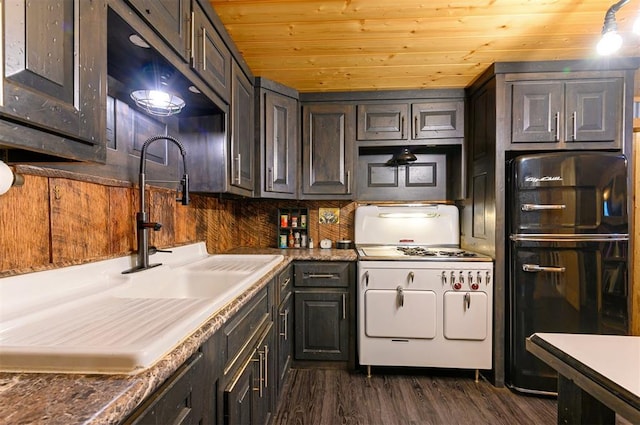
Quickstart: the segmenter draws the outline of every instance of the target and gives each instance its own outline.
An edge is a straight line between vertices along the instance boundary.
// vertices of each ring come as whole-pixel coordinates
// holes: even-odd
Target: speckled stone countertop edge
[[[135,375],[105,375],[22,373],[0,373],[0,424],[62,424],[66,425],[81,424],[99,425],[120,423],[124,420],[169,377],[244,305],[272,279],[294,261],[357,261],[356,250],[320,249],[291,249],[239,247],[226,252],[233,254],[279,254],[284,256],[284,261],[263,276],[259,281],[212,316],[198,329],[151,367]]]

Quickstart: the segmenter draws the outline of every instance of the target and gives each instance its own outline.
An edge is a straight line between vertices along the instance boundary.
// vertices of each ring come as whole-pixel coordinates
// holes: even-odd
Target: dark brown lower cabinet
[[[171,424],[182,425],[203,423],[204,409],[204,401],[200,390],[204,384],[204,377],[202,372],[204,367],[203,356],[202,352],[197,352],[186,362],[127,420],[124,424],[147,425],[156,425]]]
[[[293,264],[291,263],[276,277],[276,288],[278,292],[276,305],[277,307],[275,314],[274,320],[276,324],[275,337],[277,349],[276,390],[278,394],[283,387],[283,385],[292,363],[293,333],[293,321],[294,317],[293,300]]]
[[[277,361],[277,388],[280,389],[283,387],[285,379],[290,368],[292,360],[293,324],[293,316],[294,312],[293,305],[293,294],[289,291],[288,295],[278,308],[277,315],[278,332],[277,337],[278,350]]]
[[[312,291],[295,291],[295,325],[296,329],[295,340],[295,357],[299,360],[327,360],[344,361],[348,360],[349,332],[347,311],[349,299],[347,291],[336,290]]]
[[[317,261],[302,261],[294,263],[294,321],[295,361],[322,361],[349,362],[350,367],[354,367],[355,349],[355,311],[354,298],[352,294],[353,288],[355,264],[351,262]]]
[[[273,323],[269,323],[248,358],[235,374],[224,390],[225,418],[225,424],[265,424],[269,422],[273,411],[275,393],[272,388],[276,385],[273,372],[275,364],[275,353],[273,349]]]

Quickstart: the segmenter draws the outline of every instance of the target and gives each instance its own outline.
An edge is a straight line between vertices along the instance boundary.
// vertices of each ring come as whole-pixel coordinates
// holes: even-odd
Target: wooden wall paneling
[[[340,211],[341,215],[340,226],[340,239],[345,240],[354,240],[354,231],[355,209],[357,205],[355,202],[345,202],[342,206]]]
[[[223,199],[218,199],[218,224],[217,228],[212,230],[217,233],[217,237],[216,252],[225,252],[237,246],[236,242],[238,229],[234,214],[234,204],[239,201]]]
[[[262,209],[259,202],[255,202],[248,200],[241,200],[236,203],[234,212],[236,224],[235,223],[236,231],[235,246],[240,247],[259,247],[261,238],[260,233],[263,228],[263,219]],[[233,228],[228,230],[233,232]]]
[[[273,201],[266,203],[262,203],[262,219],[260,225],[260,231],[262,236],[261,241],[261,247],[277,247],[278,243],[278,229],[277,224],[279,219],[278,214],[278,204]]]
[[[52,262],[55,263],[102,258],[108,256],[110,251],[109,232],[109,196],[108,187],[97,184],[59,178],[51,178],[49,182],[49,193],[51,221],[51,240]]]
[[[109,187],[109,230],[110,254],[115,256],[126,255],[136,250],[136,225],[135,214],[137,210],[137,203],[134,199],[134,189],[126,187]]]
[[[174,220],[175,224],[175,243],[179,245],[183,244],[196,242],[202,240],[203,238],[198,236],[196,228],[196,212],[194,206],[191,204],[187,206],[177,203],[175,210],[175,216]]]
[[[218,215],[214,206],[218,202],[215,198],[194,194],[191,196],[192,202],[192,207],[195,211],[196,231],[197,236],[206,242],[207,251],[211,254],[217,253],[217,247],[214,229],[218,228]]]
[[[192,198],[196,209],[196,231],[199,238],[205,240],[208,252],[212,254],[222,253],[238,246],[235,242],[237,238],[237,232],[234,208],[236,201],[220,199],[219,198],[194,194]]]
[[[0,273],[14,269],[23,269],[45,265],[50,262],[50,234],[49,219],[48,178],[39,176],[25,175],[25,181],[23,186],[13,187],[6,193],[0,196],[0,221],[1,225],[0,238]]]
[[[175,219],[176,213],[175,211],[178,206],[175,200],[175,191],[171,191],[167,189],[151,187],[147,188],[148,210],[149,214],[148,218],[150,222],[158,222],[163,226],[157,231],[151,230],[149,240],[150,246],[155,246],[158,248],[166,248],[174,245],[175,237]]]

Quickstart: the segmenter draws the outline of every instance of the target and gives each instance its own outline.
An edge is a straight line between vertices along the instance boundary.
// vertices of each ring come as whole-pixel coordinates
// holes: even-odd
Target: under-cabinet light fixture
[[[138,106],[153,115],[160,116],[170,116],[181,112],[185,105],[185,101],[179,96],[171,92],[170,83],[171,72],[161,67],[148,64],[142,72],[142,79],[144,88],[133,91],[130,96]]]
[[[618,32],[615,14],[631,0],[620,0],[608,9],[605,15],[602,31],[602,36],[596,47],[598,54],[605,56],[610,55],[618,51],[622,47],[623,41],[622,37]],[[640,12],[634,23],[632,29],[633,33],[640,35]]]

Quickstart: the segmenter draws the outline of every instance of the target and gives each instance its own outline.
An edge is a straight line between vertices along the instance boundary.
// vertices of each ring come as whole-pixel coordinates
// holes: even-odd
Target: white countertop
[[[536,333],[538,337],[565,353],[584,365],[632,393],[640,398],[640,336],[598,335],[584,334]]]

